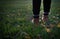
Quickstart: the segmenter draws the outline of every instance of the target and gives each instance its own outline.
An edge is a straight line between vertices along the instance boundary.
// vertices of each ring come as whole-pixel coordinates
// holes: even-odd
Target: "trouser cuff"
[[[36,18],[39,18],[39,15],[35,15],[32,17]]]
[[[48,12],[44,12],[44,15],[48,15],[50,13]]]

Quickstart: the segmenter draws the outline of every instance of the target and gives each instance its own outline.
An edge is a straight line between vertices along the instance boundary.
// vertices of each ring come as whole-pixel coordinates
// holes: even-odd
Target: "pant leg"
[[[45,12],[44,15],[48,15],[50,11],[51,4],[51,0],[43,0],[44,12]]]
[[[33,13],[34,17],[39,17],[40,8],[41,2],[41,0],[33,0]]]

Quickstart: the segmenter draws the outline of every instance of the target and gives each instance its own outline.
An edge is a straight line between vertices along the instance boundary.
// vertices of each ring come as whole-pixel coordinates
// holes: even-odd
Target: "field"
[[[59,4],[60,4],[60,1],[59,0],[52,0],[52,3],[51,3],[51,11],[49,15],[49,21],[50,21],[50,23],[53,28],[50,30],[50,32],[49,31],[47,31],[47,29],[45,27],[42,26],[47,26],[42,22],[42,20],[40,21],[40,25],[38,27],[35,27],[33,23],[31,23],[31,19],[30,18],[32,18],[32,15],[34,15],[32,14],[32,0],[2,0],[0,1],[0,39],[38,39],[39,37],[43,39],[60,39],[60,5]],[[42,12],[43,12],[43,7],[41,6],[41,11],[40,11],[41,13],[40,13],[40,18],[42,16],[43,13]],[[42,4],[41,4],[42,5]]]

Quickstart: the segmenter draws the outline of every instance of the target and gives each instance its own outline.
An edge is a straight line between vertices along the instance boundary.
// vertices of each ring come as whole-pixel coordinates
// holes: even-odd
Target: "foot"
[[[34,25],[38,26],[39,24],[39,18],[33,18],[32,21],[33,24],[34,22]]]
[[[43,20],[44,23],[45,21],[46,28],[50,28],[50,23],[48,19],[48,15],[44,15],[42,20]]]
[[[48,21],[48,15],[44,15],[43,18],[42,18],[44,22]]]
[[[34,18],[34,23],[35,25],[39,25],[39,18]]]

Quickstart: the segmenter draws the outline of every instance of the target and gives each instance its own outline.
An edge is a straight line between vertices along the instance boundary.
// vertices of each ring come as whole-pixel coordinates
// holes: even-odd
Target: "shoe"
[[[44,15],[43,17],[42,15],[42,19],[44,22],[48,21],[48,15]]]
[[[39,18],[34,18],[34,24],[37,24],[38,26],[39,22]]]
[[[39,18],[34,18],[30,21],[33,23],[34,23],[34,25],[38,26],[39,24]]]
[[[45,22],[46,28],[50,28],[50,23],[48,17],[48,15],[44,15],[42,18],[43,22]]]

